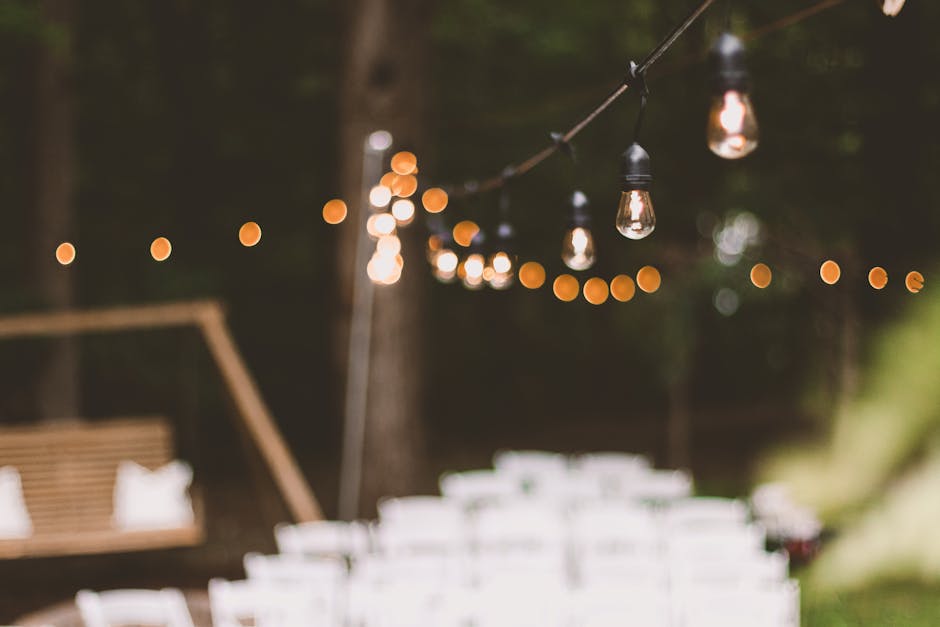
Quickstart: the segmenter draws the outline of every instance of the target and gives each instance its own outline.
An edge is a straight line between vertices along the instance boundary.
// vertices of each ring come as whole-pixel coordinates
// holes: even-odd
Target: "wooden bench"
[[[156,469],[174,459],[173,432],[166,419],[159,417],[143,417],[91,422],[74,422],[0,427],[0,466],[11,465],[20,472],[26,504],[33,524],[33,536],[23,539],[0,539],[0,559],[119,552],[197,545],[204,539],[200,502],[193,493],[193,505],[197,516],[193,525],[176,529],[128,532],[115,529],[111,522],[113,492],[118,464],[124,460],[131,460],[150,469]]]

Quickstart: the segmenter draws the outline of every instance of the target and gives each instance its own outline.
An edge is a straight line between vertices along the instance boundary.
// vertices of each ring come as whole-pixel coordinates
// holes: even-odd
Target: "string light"
[[[758,129],[756,117],[748,93],[748,85],[749,79],[745,64],[745,48],[740,39],[727,32],[720,35],[711,50],[710,56],[713,67],[713,90],[714,94],[707,127],[707,139],[710,150],[715,154],[726,159],[736,159],[744,157],[754,151],[758,144]]]
[[[652,180],[651,168],[649,155],[644,148],[634,141],[623,154],[622,190],[616,218],[616,228],[623,236],[633,240],[643,239],[652,233],[656,225],[656,219],[649,191]]]
[[[604,303],[608,300],[609,292],[608,286],[604,279],[597,277],[592,277],[586,281],[583,287],[583,294],[586,301],[594,305],[600,305]]]
[[[153,240],[150,246],[150,253],[153,259],[159,262],[164,261],[170,257],[172,250],[172,246],[169,240],[165,237],[158,237]]]
[[[830,259],[823,262],[820,267],[820,277],[823,282],[829,285],[833,285],[838,282],[841,276],[841,269],[838,263]]]
[[[379,208],[384,208],[391,202],[392,192],[389,187],[380,184],[375,186],[370,190],[369,197],[370,204],[374,207]]]
[[[876,266],[869,271],[868,280],[871,287],[877,290],[883,289],[888,284],[888,276],[884,268]]]
[[[324,221],[328,224],[334,225],[342,223],[345,219],[348,212],[346,203],[340,199],[331,199],[325,203],[322,210],[322,214]]]
[[[261,240],[262,234],[260,226],[256,222],[250,221],[243,224],[238,231],[238,239],[241,244],[246,247],[252,247],[258,244]]]
[[[898,15],[903,8],[906,0],[879,0],[883,13],[887,16],[893,17]]]
[[[647,293],[654,293],[661,287],[661,276],[659,272],[655,267],[647,265],[641,268],[637,273],[636,282],[637,286],[643,291]]]
[[[459,245],[465,247],[469,247],[480,230],[479,226],[474,222],[470,220],[463,220],[455,225],[452,232],[454,241]]]
[[[406,151],[401,151],[392,156],[390,164],[393,172],[400,175],[409,175],[414,173],[417,168],[417,158],[414,153]]]
[[[909,292],[914,293],[918,293],[923,289],[925,281],[923,275],[917,271],[910,271],[905,278],[905,285]]]
[[[764,289],[768,287],[772,280],[772,271],[765,263],[757,263],[751,268],[750,275],[750,279],[753,285],[760,289]]]
[[[614,277],[610,283],[610,293],[613,298],[621,302],[628,302],[635,296],[636,286],[632,278],[626,275],[621,274]]]
[[[591,218],[588,209],[588,198],[580,191],[575,191],[572,195],[569,202],[571,210],[567,229],[564,235],[561,254],[562,260],[567,267],[573,270],[578,271],[589,269],[595,262],[596,258],[594,240],[591,230]]]
[[[397,223],[394,217],[389,213],[383,213],[370,214],[366,224],[367,232],[370,237],[377,239],[383,236],[390,235],[395,232]]]
[[[415,214],[415,207],[413,201],[403,198],[393,202],[391,208],[391,212],[399,226],[405,226],[411,223]]]
[[[518,274],[520,283],[525,287],[532,290],[539,289],[544,283],[546,279],[546,273],[544,268],[540,263],[533,261],[525,262],[520,268]]]
[[[422,194],[422,205],[428,213],[440,213],[445,209],[448,203],[448,193],[441,188],[435,187],[427,190]]]
[[[407,198],[411,196],[416,192],[418,185],[416,177],[410,174],[398,175],[394,187],[394,194],[402,198]]]
[[[55,251],[55,256],[58,263],[64,266],[70,265],[76,259],[76,248],[71,242],[62,242],[57,247]]]
[[[553,283],[553,293],[558,299],[564,302],[570,302],[574,300],[578,297],[580,284],[577,279],[573,276],[569,274],[564,274],[557,277]]]
[[[401,250],[401,240],[395,235],[386,235],[379,238],[376,245],[376,252],[381,255],[393,257],[399,254]]]

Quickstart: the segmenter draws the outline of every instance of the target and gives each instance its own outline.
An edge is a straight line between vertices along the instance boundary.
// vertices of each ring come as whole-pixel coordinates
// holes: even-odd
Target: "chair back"
[[[166,588],[161,590],[124,589],[101,592],[86,590],[79,591],[76,596],[76,604],[82,619],[86,627],[116,627],[132,625],[140,625],[170,627],[195,627],[184,597],[179,589]]]

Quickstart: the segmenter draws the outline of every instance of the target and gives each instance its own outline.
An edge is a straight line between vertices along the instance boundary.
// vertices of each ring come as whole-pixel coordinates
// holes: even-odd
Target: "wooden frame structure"
[[[118,307],[76,311],[16,315],[0,317],[0,340],[30,337],[48,337],[193,326],[199,329],[225,385],[232,397],[238,414],[265,462],[294,519],[299,523],[323,519],[322,511],[310,487],[280,432],[237,348],[226,324],[223,309],[217,301],[202,300],[162,304]]]

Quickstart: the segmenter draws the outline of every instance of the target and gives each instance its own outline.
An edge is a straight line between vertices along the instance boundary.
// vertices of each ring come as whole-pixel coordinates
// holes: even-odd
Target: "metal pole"
[[[339,517],[344,520],[354,520],[358,515],[367,416],[374,292],[375,287],[366,274],[366,267],[372,252],[372,245],[367,233],[366,224],[372,212],[369,200],[369,191],[381,176],[386,153],[391,145],[392,139],[390,134],[384,131],[375,131],[365,139],[363,149],[362,190],[358,213],[352,308],[349,342],[344,411],[344,432],[340,476],[339,499]]]

